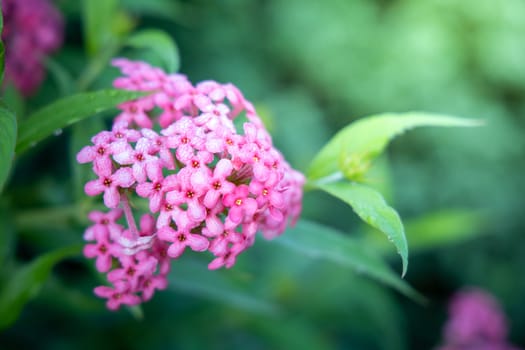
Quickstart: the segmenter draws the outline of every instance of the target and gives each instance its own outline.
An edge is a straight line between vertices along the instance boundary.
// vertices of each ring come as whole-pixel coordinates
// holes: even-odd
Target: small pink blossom
[[[149,198],[149,207],[152,213],[159,211],[165,194],[167,192],[176,189],[178,186],[178,179],[175,174],[167,176],[165,179],[162,173],[162,168],[156,164],[151,164],[153,165],[145,169],[146,170],[148,177],[151,182],[145,182],[137,185],[136,191],[139,196]]]
[[[89,258],[96,258],[96,267],[99,272],[106,272],[110,270],[112,263],[112,258],[118,256],[118,246],[112,243],[110,239],[110,235],[108,229],[104,226],[98,225],[93,228],[93,237],[96,242],[95,244],[87,244],[84,248],[84,255]]]
[[[99,179],[88,182],[85,186],[85,193],[92,196],[104,193],[104,204],[109,208],[117,208],[120,202],[120,198],[119,189],[130,187],[135,181],[130,168],[121,168],[112,174],[106,168]]]
[[[160,239],[173,243],[169,247],[167,252],[170,257],[174,258],[178,258],[182,254],[186,247],[190,247],[194,251],[206,251],[209,245],[209,241],[204,237],[200,235],[190,233],[186,231],[180,230],[176,231],[168,227],[164,227],[160,229],[158,234]]]
[[[257,203],[255,199],[249,196],[249,187],[246,185],[239,185],[230,193],[226,194],[223,198],[223,204],[230,209],[229,210],[227,220],[234,224],[239,224],[245,219],[249,220],[255,213],[258,207]]]
[[[134,294],[132,289],[129,283],[125,281],[119,281],[115,283],[114,288],[106,286],[100,286],[95,288],[94,292],[97,296],[108,299],[106,304],[109,310],[116,310],[122,305],[132,306],[137,305],[141,302],[140,298]]]

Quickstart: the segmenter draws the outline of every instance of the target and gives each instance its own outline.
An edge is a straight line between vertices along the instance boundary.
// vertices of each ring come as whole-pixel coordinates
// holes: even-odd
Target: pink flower
[[[134,294],[129,283],[125,281],[117,281],[113,288],[105,286],[100,286],[95,288],[94,291],[97,296],[108,299],[106,304],[109,310],[116,310],[122,305],[126,305],[131,306],[138,305],[141,301],[139,297]]]
[[[169,247],[167,252],[170,257],[175,258],[179,257],[188,246],[195,251],[206,251],[209,245],[209,241],[204,237],[200,235],[196,234],[189,233],[188,231],[176,231],[168,227],[164,227],[159,230],[158,234],[160,239],[173,243]]]
[[[86,230],[83,238],[88,241],[95,240],[95,236],[94,232],[99,226],[103,226],[107,228],[111,238],[119,237],[124,229],[124,227],[116,222],[121,218],[123,213],[121,209],[117,208],[110,211],[111,212],[106,213],[99,211],[93,211],[88,214],[88,218],[96,225],[91,226]]]
[[[445,336],[448,341],[455,343],[464,343],[473,342],[479,339],[493,340],[498,341],[505,339],[507,331],[506,319],[498,303],[490,294],[478,289],[470,289],[458,293],[454,297],[450,304],[449,311],[451,318],[445,329]]]
[[[139,99],[141,100],[132,101],[121,104],[122,112],[116,117],[115,122],[125,122],[131,125],[133,122],[140,127],[147,128],[151,128],[153,124],[150,118],[147,113],[153,109],[153,103],[148,99]]]
[[[4,21],[2,40],[5,45],[5,80],[12,82],[19,91],[25,96],[32,96],[37,90],[45,76],[42,58],[54,52],[62,45],[64,27],[62,16],[49,0],[3,0],[2,5]]]
[[[136,191],[139,196],[149,198],[149,207],[152,212],[158,212],[161,206],[165,193],[178,187],[178,179],[176,175],[170,175],[164,178],[162,172],[162,168],[158,164],[154,164],[146,169],[147,174],[151,182],[145,182],[137,185]]]
[[[134,256],[122,256],[120,259],[121,268],[113,269],[108,275],[108,280],[113,283],[117,283],[119,281],[126,281],[135,289],[144,277],[148,277],[154,274],[157,266],[157,259],[150,255],[141,255],[137,254]]]
[[[488,293],[478,288],[468,288],[454,295],[449,305],[449,319],[444,328],[444,338],[445,344],[438,349],[442,350],[449,349],[466,350],[470,349],[491,350],[519,350],[506,342],[507,330],[507,323],[504,314],[495,298]]]
[[[112,131],[102,131],[92,139],[93,145],[82,148],[77,157],[80,163],[93,163],[93,169],[99,178],[87,183],[85,189],[88,195],[104,194],[104,204],[113,209],[120,204],[125,215],[126,229],[114,222],[115,233],[108,236],[106,244],[116,245],[114,264],[108,272],[108,279],[123,288],[120,294],[140,297],[144,301],[150,299],[155,290],[163,289],[167,286],[166,276],[170,269],[170,261],[179,258],[188,247],[196,252],[209,251],[214,257],[209,265],[210,269],[233,267],[238,255],[254,244],[257,231],[267,238],[272,238],[284,232],[287,225],[296,221],[300,213],[304,176],[290,167],[281,154],[273,147],[271,138],[253,107],[234,85],[207,81],[194,86],[182,75],[165,73],[143,62],[133,62],[123,58],[112,61],[124,75],[114,80],[114,86],[121,89],[144,91],[146,95],[120,105],[121,112],[116,118]],[[136,227],[134,211],[149,207],[141,221],[140,230]],[[238,131],[233,119],[243,114],[247,120]],[[100,224],[96,223],[86,230],[86,238],[92,237]],[[104,288],[106,297],[110,299],[112,295]],[[119,307],[118,303],[112,302],[111,307]]]
[[[249,220],[255,213],[258,207],[256,200],[249,196],[249,187],[246,185],[239,185],[230,193],[226,194],[223,198],[223,203],[229,210],[227,220],[234,224],[234,226],[241,223],[245,219]]]
[[[153,296],[155,290],[163,290],[167,288],[168,284],[166,277],[162,275],[152,275],[144,279],[143,279],[141,287],[142,293],[142,301],[146,301],[150,300]]]
[[[76,156],[78,162],[82,164],[93,162],[93,170],[97,175],[104,174],[111,171],[112,167],[112,161],[111,156],[113,152],[111,148],[112,142],[112,134],[108,132],[103,132],[92,138],[93,146],[85,146]]]
[[[93,228],[94,240],[97,242],[94,244],[87,244],[84,248],[84,255],[89,258],[96,258],[96,267],[99,272],[107,272],[111,267],[113,257],[118,255],[118,247],[113,244],[110,240],[109,233],[108,229],[104,226],[98,225]]]
[[[113,174],[105,168],[99,179],[88,182],[85,186],[85,193],[92,196],[104,193],[104,204],[109,208],[116,208],[120,202],[119,188],[129,188],[135,181],[130,168],[120,168]]]
[[[205,195],[202,202],[207,208],[214,208],[217,204],[221,196],[232,192],[235,188],[234,184],[226,180],[228,176],[232,173],[233,167],[230,160],[226,159],[221,159],[216,165],[211,175],[211,171],[197,171],[191,175],[191,182],[195,187],[204,191]]]
[[[134,149],[125,141],[115,143],[113,147],[112,146],[114,155],[113,159],[121,165],[132,165],[133,176],[138,183],[145,182],[147,177],[146,172],[147,167],[158,167],[160,160],[156,157],[151,155],[154,151],[154,147],[150,140],[141,137],[136,144]]]

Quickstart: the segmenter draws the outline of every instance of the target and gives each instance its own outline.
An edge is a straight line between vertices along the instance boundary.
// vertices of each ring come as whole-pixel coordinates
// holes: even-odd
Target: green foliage
[[[13,162],[15,146],[17,134],[17,126],[16,117],[6,108],[4,104],[0,102],[0,194],[7,179]]]
[[[36,96],[23,99],[10,84],[4,87],[1,98],[17,116],[19,127],[40,134],[39,122],[33,129],[23,115],[34,113],[57,97],[108,87],[116,71],[108,66],[110,58],[126,55],[170,68],[180,66],[176,51],[180,49],[183,71],[193,82],[210,79],[236,84],[258,109],[263,108],[271,123],[272,140],[295,168],[308,171],[308,184],[302,218],[295,227],[269,243],[261,239],[230,270],[206,271],[206,262],[185,255],[174,265],[168,289],[143,306],[145,322],[137,322],[126,312],[110,313],[92,292],[96,273],[90,274],[91,261],[65,262],[41,287],[41,291],[0,337],[6,348],[59,348],[98,349],[131,348],[238,349],[295,348],[330,349],[427,349],[436,347],[446,310],[445,303],[453,291],[465,285],[483,286],[496,294],[508,312],[512,341],[523,348],[525,280],[519,278],[525,263],[523,176],[525,169],[525,113],[525,4],[519,0],[496,2],[488,0],[310,1],[299,0],[252,2],[234,0],[193,2],[164,0],[56,1],[66,13],[66,46],[47,63],[48,78]],[[11,267],[20,265],[20,272],[38,260],[40,252],[80,241],[86,213],[93,203],[81,193],[89,172],[75,163],[75,154],[104,125],[109,112],[74,122],[73,126],[11,162],[16,134],[10,139],[3,138],[5,118],[0,118],[0,153],[9,148],[9,157],[0,154],[0,174],[11,172],[9,185],[4,186],[0,208],[0,288],[20,278]],[[445,115],[458,115],[485,120],[487,126],[474,131],[426,129],[407,134],[385,149],[394,136],[411,128],[449,122]],[[403,281],[389,265],[398,265],[393,253],[404,241],[398,216],[391,206],[402,215],[411,266]],[[393,292],[408,294],[417,290],[431,301],[425,308]],[[156,39],[142,38],[137,45],[128,45],[128,37],[163,30]],[[402,112],[370,118],[362,117],[386,111]],[[39,137],[39,141],[62,127],[54,126]],[[385,240],[385,233],[396,237],[398,247]],[[316,153],[332,134],[337,134],[320,153]],[[363,214],[350,216],[347,204]],[[424,109],[428,114],[403,112]]]
[[[315,180],[340,172],[351,180],[361,179],[373,160],[383,152],[388,143],[395,137],[405,131],[416,127],[425,126],[464,127],[481,125],[479,121],[462,119],[453,117],[414,112],[401,114],[386,114],[364,118],[349,125],[338,132],[327,145],[322,148],[312,162],[308,174],[308,179]]]
[[[60,261],[67,257],[78,255],[82,247],[76,246],[62,248],[58,250],[45,254],[39,257],[32,262],[20,267],[10,273],[10,278],[6,284],[1,287],[0,294],[0,313],[2,316],[0,319],[0,329],[4,329],[16,320],[26,302],[35,297],[47,279],[54,265]]]
[[[388,143],[396,136],[409,129],[419,126],[476,126],[481,124],[477,121],[422,113],[408,113],[404,114],[386,114],[364,118],[347,126],[340,131],[323,147],[312,161],[308,175],[310,186],[320,189],[342,200],[351,206],[359,217],[372,226],[383,232],[394,245],[402,260],[402,277],[406,274],[408,263],[408,246],[402,222],[397,212],[386,203],[381,194],[372,188],[355,182],[364,178],[372,163],[385,149]],[[345,178],[353,182],[340,181]]]
[[[367,275],[395,288],[402,293],[415,299],[422,300],[421,296],[408,285],[394,274],[380,259],[370,252],[364,247],[343,233],[325,226],[302,220],[298,222],[296,227],[288,230],[286,234],[275,241],[278,243],[285,244],[289,249],[296,250],[311,258],[318,259],[325,259],[336,263],[353,270],[361,274]],[[373,219],[367,219],[367,221],[376,222],[372,220],[384,220],[385,214],[375,214]],[[360,198],[360,202],[365,202],[367,198]],[[388,222],[385,226],[392,226],[392,223]]]
[[[278,307],[270,301],[257,296],[253,291],[253,288],[247,288],[236,283],[223,271],[209,271],[205,265],[194,260],[185,259],[180,261],[180,264],[174,264],[173,271],[170,275],[169,283],[171,291],[177,292],[181,292],[211,300],[224,303],[235,308],[257,314],[269,316],[276,315],[279,313]]]
[[[407,219],[403,220],[405,227],[406,235],[410,251],[413,252],[422,252],[461,243],[480,236],[486,231],[485,227],[487,222],[482,213],[466,209],[448,209],[425,214],[419,217]],[[388,251],[390,247],[382,240],[380,236],[369,233],[364,238],[364,244],[372,244],[382,251]]]
[[[162,61],[167,72],[174,73],[178,70],[180,65],[178,49],[175,43],[169,35],[159,30],[149,29],[137,32],[128,37],[126,44],[133,47],[145,49],[153,51]]]
[[[114,31],[113,24],[118,12],[118,0],[82,0],[83,9],[84,31],[84,36],[86,40],[86,44],[87,52],[91,55],[95,55],[105,48],[114,37]]]
[[[340,181],[338,182],[331,182],[318,185],[319,189],[323,190],[349,204],[360,218],[373,227],[377,228],[387,236],[389,241],[393,243],[401,257],[403,266],[402,271],[402,277],[406,274],[408,263],[408,246],[403,225],[397,212],[387,204],[381,194],[372,188],[367,186],[352,182],[346,182]]]
[[[20,154],[37,143],[55,132],[83,119],[89,117],[107,110],[114,109],[118,104],[142,95],[142,93],[129,91],[107,89],[93,92],[76,94],[56,101],[44,107],[30,115],[20,126],[17,144],[16,145],[16,153]]]
[[[10,220],[8,206],[4,203],[0,201],[0,266],[7,266],[11,257],[12,257],[14,245],[14,238],[15,236],[13,226]],[[2,276],[2,272],[0,269],[0,281],[6,276]]]

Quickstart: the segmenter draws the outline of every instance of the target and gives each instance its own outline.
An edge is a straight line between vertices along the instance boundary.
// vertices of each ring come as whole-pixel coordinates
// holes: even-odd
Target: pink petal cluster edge
[[[112,64],[120,69],[123,75],[114,81],[114,87],[121,89],[147,92],[146,96],[121,104],[111,131],[102,131],[92,138],[92,145],[86,146],[76,155],[78,163],[90,163],[97,178],[85,184],[85,193],[91,196],[102,195],[107,212],[95,211],[88,215],[93,224],[86,231],[84,237],[89,242],[83,251],[87,258],[95,258],[98,271],[105,273],[112,286],[95,287],[95,294],[107,300],[107,307],[114,311],[122,305],[136,305],[151,298],[155,290],[165,289],[171,261],[180,257],[187,248],[198,252],[209,251],[213,256],[208,269],[229,268],[235,264],[237,256],[253,244],[258,231],[268,240],[281,234],[289,223],[294,224],[301,212],[302,190],[305,179],[301,173],[291,168],[280,152],[273,147],[272,140],[252,105],[234,85],[205,81],[194,86],[182,74],[168,74],[143,62],[115,59]],[[142,216],[137,227],[132,202],[142,201],[149,211]]]

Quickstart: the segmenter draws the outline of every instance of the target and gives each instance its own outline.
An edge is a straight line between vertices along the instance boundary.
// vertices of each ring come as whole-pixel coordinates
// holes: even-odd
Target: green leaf
[[[402,276],[406,274],[408,263],[408,246],[403,225],[397,212],[386,203],[382,195],[377,191],[371,187],[353,182],[340,181],[338,182],[331,182],[318,185],[318,188],[340,199],[349,204],[359,217],[373,227],[378,229],[386,235],[396,248],[402,260]]]
[[[485,228],[487,223],[484,219],[485,215],[480,212],[468,209],[448,209],[426,214],[420,217],[404,220],[406,234],[409,245],[411,251],[420,251],[437,248],[462,242],[478,236],[486,232]],[[365,236],[365,244],[373,244],[382,252],[388,252],[388,246],[384,240],[380,238],[379,234],[374,234],[371,232]]]
[[[350,268],[360,274],[364,274],[396,289],[405,295],[419,301],[425,300],[422,296],[409,285],[400,278],[375,254],[367,250],[365,246],[349,236],[334,229],[328,227],[304,220],[300,220],[295,227],[289,229],[281,236],[273,241],[296,251],[300,252],[314,259],[322,259],[334,262],[344,267]]]
[[[20,125],[19,138],[16,147],[16,153],[21,153],[43,139],[49,136],[54,132],[83,119],[104,111],[115,108],[119,104],[125,101],[131,100],[143,95],[145,93],[139,92],[127,91],[111,89],[92,92],[76,94],[56,101],[51,104],[44,107],[31,115]]]
[[[83,0],[83,16],[84,36],[87,47],[87,51],[90,55],[94,55],[100,52],[113,38],[114,34],[112,28],[113,24],[112,24],[118,9],[118,0]]]
[[[385,114],[364,118],[349,125],[338,132],[319,152],[311,163],[308,175],[309,180],[317,180],[335,174],[339,174],[353,180],[358,180],[367,170],[371,163],[384,149],[391,139],[409,129],[421,126],[464,127],[469,127],[482,125],[479,121],[434,114],[412,112],[400,114]]]
[[[36,296],[48,277],[54,265],[65,258],[80,254],[81,250],[80,246],[76,245],[57,250],[43,255],[32,262],[25,265],[14,271],[7,283],[0,292],[0,322],[0,329],[4,329],[16,321],[23,307],[28,301]]]
[[[2,101],[0,104],[0,194],[7,179],[13,162],[17,131],[17,125],[16,118],[5,106]]]
[[[173,270],[168,277],[170,289],[184,292],[192,295],[196,295],[233,306],[239,309],[248,311],[259,314],[272,315],[276,315],[279,311],[277,306],[268,301],[258,297],[252,292],[247,291],[247,288],[236,284],[227,277],[226,271],[212,271],[208,270],[206,265],[190,259],[183,259],[173,265]]]
[[[153,51],[164,63],[167,72],[172,73],[178,71],[180,62],[179,61],[179,53],[176,45],[170,35],[163,31],[154,29],[146,29],[148,30],[143,30],[134,34],[129,37],[126,43],[128,45],[135,48],[141,48]]]

